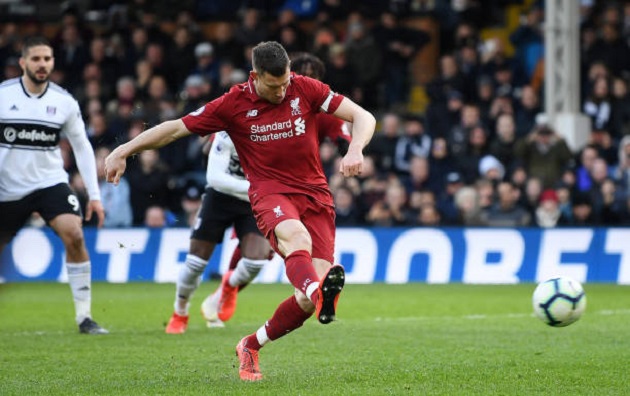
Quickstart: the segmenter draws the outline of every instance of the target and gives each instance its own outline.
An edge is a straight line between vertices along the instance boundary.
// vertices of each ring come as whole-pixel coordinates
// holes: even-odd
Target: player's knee
[[[300,230],[291,235],[287,240],[287,245],[291,247],[293,251],[298,250],[306,250],[310,251],[312,246],[312,240],[310,235],[306,229]]]
[[[311,314],[315,311],[315,306],[309,298],[303,293],[299,290],[295,288],[295,294],[296,300],[301,309],[305,312]]]
[[[73,227],[62,231],[59,235],[68,250],[80,250],[84,245],[84,237],[82,229],[79,227]]]

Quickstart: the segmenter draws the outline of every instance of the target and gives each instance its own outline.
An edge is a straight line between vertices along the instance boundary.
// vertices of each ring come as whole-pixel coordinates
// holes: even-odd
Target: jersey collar
[[[29,93],[24,85],[23,81],[23,77],[20,77],[19,80],[20,84],[25,95],[30,98],[36,97],[37,99],[41,98],[46,94],[48,89],[50,85],[50,81],[48,81],[45,88],[43,92],[37,96],[34,96],[30,94]]]

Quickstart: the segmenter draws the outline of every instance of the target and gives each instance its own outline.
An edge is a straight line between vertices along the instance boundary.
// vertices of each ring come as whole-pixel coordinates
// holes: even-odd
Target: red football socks
[[[307,289],[310,284],[314,282],[318,282],[319,278],[313,266],[311,254],[305,250],[299,250],[293,252],[285,258],[286,275],[293,286],[308,296]],[[314,304],[316,303],[317,293],[313,293],[310,297]]]
[[[280,304],[274,313],[271,319],[268,320],[265,327],[268,338],[273,341],[302,326],[305,321],[313,314],[307,313],[301,309],[296,300],[295,296],[291,296]]]

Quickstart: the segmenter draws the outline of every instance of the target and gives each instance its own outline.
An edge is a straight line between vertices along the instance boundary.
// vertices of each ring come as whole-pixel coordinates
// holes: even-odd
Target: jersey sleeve
[[[300,78],[300,83],[304,92],[309,100],[313,103],[313,107],[321,109],[323,112],[331,114],[338,108],[344,97],[344,96],[336,93],[326,84],[311,78],[302,76],[298,76],[295,78]]]
[[[235,177],[229,171],[231,157],[235,150],[232,141],[224,131],[216,136],[212,144],[208,159],[206,178],[209,186],[225,193],[232,195],[237,195],[243,197],[247,197],[248,190],[250,185],[249,181]]]
[[[70,103],[71,108],[68,116],[62,128],[62,132],[66,135],[72,147],[79,171],[84,181],[90,200],[100,200],[100,191],[97,178],[95,158],[93,149],[88,139],[84,124],[77,100],[72,100]]]
[[[226,108],[228,100],[227,97],[228,93],[208,103],[196,110],[181,118],[188,130],[196,134],[203,136],[228,129],[228,126],[223,115],[223,109]]]

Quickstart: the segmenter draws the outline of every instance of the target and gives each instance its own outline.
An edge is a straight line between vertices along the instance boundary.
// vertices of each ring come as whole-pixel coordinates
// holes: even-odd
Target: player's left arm
[[[352,132],[351,130],[352,139],[348,147],[348,151],[341,161],[339,171],[346,177],[359,175],[362,171],[363,161],[363,155],[362,150],[370,141],[375,131],[376,121],[374,116],[369,112],[349,99],[344,97],[338,107],[333,113],[336,117],[352,123]]]
[[[101,201],[96,170],[95,155],[92,147],[87,137],[84,123],[79,108],[78,103],[74,100],[72,109],[63,129],[72,147],[73,151],[79,171],[84,181],[88,193],[89,199],[86,209],[85,218],[88,222],[92,217],[94,212],[98,218],[98,227],[102,227],[104,220],[104,210]]]

